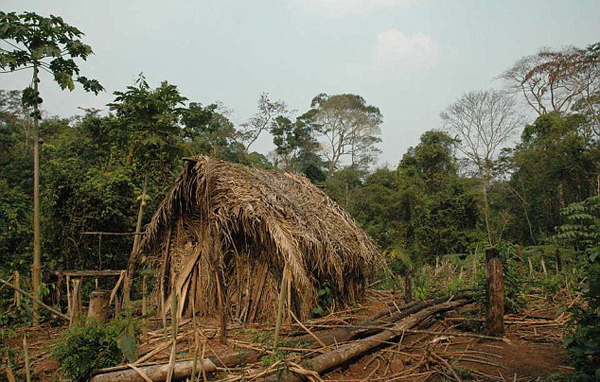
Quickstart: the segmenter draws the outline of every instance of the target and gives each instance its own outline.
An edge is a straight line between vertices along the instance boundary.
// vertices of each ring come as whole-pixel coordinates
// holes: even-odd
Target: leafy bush
[[[565,347],[570,356],[570,363],[576,370],[569,376],[572,380],[581,381],[595,381],[600,380],[600,197],[596,196],[568,206],[561,211],[566,223],[556,230],[560,233],[555,236],[580,252],[580,257],[584,262],[584,267],[587,271],[587,282],[584,288],[584,303],[568,309],[573,315],[569,323],[572,330],[570,335],[565,338]]]
[[[64,331],[56,343],[51,355],[59,362],[61,370],[73,381],[86,381],[94,370],[101,368],[114,366],[121,362],[127,355],[131,362],[132,354],[132,344],[135,348],[135,340],[131,333],[132,325],[126,321],[117,321],[106,324],[102,324],[93,319],[84,324],[80,323]]]
[[[588,307],[577,305],[568,310],[573,314],[569,323],[572,330],[571,335],[567,336],[564,343],[567,351],[570,356],[570,363],[575,369],[571,376],[573,380],[582,381],[595,381],[600,380],[600,265],[600,261],[591,265],[588,274],[588,288],[585,294],[585,298],[588,304]]]

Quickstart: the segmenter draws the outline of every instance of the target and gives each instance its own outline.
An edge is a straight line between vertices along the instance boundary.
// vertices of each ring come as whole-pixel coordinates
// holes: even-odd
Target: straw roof
[[[221,161],[211,157],[201,155],[185,159],[183,171],[153,217],[139,248],[148,267],[163,269],[162,282],[171,274],[181,299],[180,312],[186,303],[186,297],[202,301],[201,306],[194,309],[208,315],[216,311],[216,305],[206,301],[214,300],[215,283],[209,272],[217,272],[222,278],[229,301],[247,301],[246,310],[250,304],[262,305],[257,317],[263,312],[272,315],[275,298],[284,269],[288,271],[291,301],[290,309],[307,319],[318,300],[318,286],[327,285],[332,289],[334,302],[343,305],[361,297],[368,275],[382,262],[379,253],[373,242],[348,214],[306,178],[288,173],[261,170]],[[263,273],[268,281],[260,286],[241,286],[245,279],[258,280]],[[246,319],[253,320],[253,315],[246,314]],[[187,301],[187,307],[195,303]],[[244,310],[238,306],[238,314]]]

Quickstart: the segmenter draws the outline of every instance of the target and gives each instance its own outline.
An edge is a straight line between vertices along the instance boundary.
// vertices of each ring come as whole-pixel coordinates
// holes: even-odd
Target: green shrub
[[[570,357],[569,363],[576,369],[571,375],[572,380],[583,381],[596,381],[600,380],[600,262],[596,262],[589,267],[587,291],[584,296],[587,302],[587,306],[577,305],[567,310],[573,314],[569,323],[572,330],[570,335],[565,338],[565,347]]]
[[[126,321],[116,321],[106,324],[101,324],[94,320],[90,320],[86,323],[79,323],[64,331],[59,338],[52,352],[52,356],[57,360],[63,373],[73,381],[86,381],[94,370],[101,368],[114,366],[121,362],[131,350],[132,344],[135,348],[135,341],[131,333],[132,326]]]

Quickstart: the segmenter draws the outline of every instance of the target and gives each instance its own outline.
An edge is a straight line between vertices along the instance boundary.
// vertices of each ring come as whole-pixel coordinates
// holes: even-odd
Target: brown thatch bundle
[[[318,287],[326,285],[332,290],[334,302],[339,306],[352,302],[362,295],[368,275],[382,262],[377,247],[352,218],[307,179],[293,174],[258,170],[200,155],[185,160],[183,172],[157,211],[147,229],[139,251],[149,268],[160,269],[158,295],[171,296],[171,283],[177,291],[180,313],[195,311],[200,315],[215,316],[218,310],[217,289],[222,286],[226,297],[229,315],[245,322],[272,319],[276,310],[279,285],[285,268],[288,275],[288,308],[303,319],[309,317],[318,300]]]

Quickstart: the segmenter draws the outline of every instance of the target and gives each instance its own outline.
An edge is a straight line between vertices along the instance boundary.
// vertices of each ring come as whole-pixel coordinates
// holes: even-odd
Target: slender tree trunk
[[[489,178],[486,171],[482,180],[482,190],[484,202],[484,216],[486,228],[489,244],[493,246],[491,230],[489,219],[489,208],[488,195],[487,190],[489,182]]]
[[[140,202],[137,219],[133,247],[129,259],[127,267],[126,274],[125,278],[123,282],[123,307],[128,308],[130,301],[130,293],[133,275],[135,268],[135,263],[137,255],[137,250],[140,240],[141,227],[142,223],[143,215],[143,211],[146,197],[147,185],[147,180],[148,178],[146,174],[145,178]]]
[[[38,99],[39,63],[34,60],[33,86],[35,97],[33,122],[34,126],[33,137],[34,148],[33,152],[34,168],[33,191],[33,231],[34,235],[33,244],[33,257],[32,272],[33,294],[37,300],[41,299],[40,291],[41,279],[41,243],[40,220],[40,192],[39,188],[40,166],[39,152],[40,150],[39,127],[39,117],[40,119]],[[39,323],[39,305],[35,299],[33,301],[33,315],[35,323]]]

